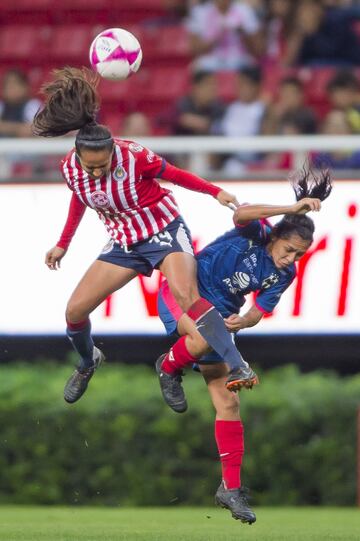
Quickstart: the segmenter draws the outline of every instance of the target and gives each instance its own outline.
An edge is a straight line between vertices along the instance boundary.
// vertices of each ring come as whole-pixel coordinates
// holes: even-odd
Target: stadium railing
[[[337,151],[342,150],[355,151],[360,149],[360,135],[345,136],[262,136],[240,137],[207,136],[203,137],[190,137],[186,136],[133,138],[144,146],[162,155],[189,155],[187,168],[201,175],[207,175],[210,171],[208,158],[208,154],[226,154],[251,152],[256,153],[288,152],[293,155],[293,163],[295,168],[302,166],[307,156],[312,153]],[[74,137],[65,137],[60,139],[0,139],[0,178],[4,180],[10,180],[6,171],[6,165],[8,158],[12,160],[29,158],[30,160],[37,156],[63,156],[72,148]],[[262,171],[256,172],[257,178],[263,176]]]

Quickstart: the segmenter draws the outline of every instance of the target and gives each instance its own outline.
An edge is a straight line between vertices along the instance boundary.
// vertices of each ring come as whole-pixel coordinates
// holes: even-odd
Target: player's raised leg
[[[249,506],[247,499],[247,490],[241,484],[241,468],[244,451],[244,433],[239,410],[239,398],[237,394],[227,392],[225,385],[227,378],[227,370],[223,362],[206,365],[200,365],[200,369],[207,385],[216,412],[215,427],[215,436],[222,468],[222,481],[215,495],[215,500],[218,505],[230,510],[234,518],[246,523],[251,524],[256,521],[256,516]]]
[[[64,397],[67,402],[72,403],[76,401],[83,395],[94,372],[104,358],[103,353],[94,345],[91,335],[91,327],[89,314],[106,299],[108,295],[121,288],[137,275],[136,271],[107,262],[96,260],[90,267],[81,280],[71,296],[66,309],[67,334],[80,359],[77,367],[65,385]]]
[[[226,362],[229,366],[232,372],[237,372],[240,370],[249,371],[249,366],[241,356],[232,340],[230,335],[226,328],[222,317],[212,304],[204,298],[200,296],[197,285],[196,266],[196,260],[188,253],[178,252],[168,254],[160,266],[160,269],[167,279],[169,287],[176,301],[182,310],[194,321],[199,332],[205,340]],[[189,356],[189,362],[191,362],[191,356]]]

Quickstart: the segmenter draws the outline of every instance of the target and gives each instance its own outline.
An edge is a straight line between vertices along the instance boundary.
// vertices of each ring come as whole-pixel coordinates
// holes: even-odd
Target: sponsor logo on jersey
[[[264,279],[261,285],[262,290],[263,289],[267,289],[276,284],[279,280],[279,278],[278,274],[274,273],[271,274],[271,275]]]
[[[150,151],[149,151],[147,155],[147,160],[150,164],[151,163],[154,161],[155,157],[155,156],[154,152]]]
[[[130,143],[129,145],[129,149],[133,152],[140,152],[144,150],[144,147],[137,143]]]
[[[246,289],[248,286],[250,282],[250,276],[247,274],[243,272],[235,272],[235,273],[232,278],[234,285],[238,285],[240,290],[242,289]]]
[[[104,192],[99,190],[92,193],[90,197],[91,197],[91,200],[94,205],[95,206],[102,209],[105,209],[110,207],[110,201],[108,195]]]
[[[125,180],[127,178],[127,174],[125,170],[122,166],[118,166],[115,170],[113,175],[115,179],[115,180],[120,182]]]
[[[247,273],[241,272],[235,272],[235,274],[230,278],[223,279],[223,282],[228,286],[229,290],[232,294],[236,294],[244,290],[246,290],[250,283],[250,277]]]

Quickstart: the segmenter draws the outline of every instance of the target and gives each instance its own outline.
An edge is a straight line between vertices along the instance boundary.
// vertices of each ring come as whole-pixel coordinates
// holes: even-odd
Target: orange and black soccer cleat
[[[254,371],[249,367],[247,368],[239,368],[230,372],[229,376],[225,384],[227,389],[232,392],[236,392],[241,390],[243,388],[248,389],[252,389],[253,386],[259,383],[258,377]]]

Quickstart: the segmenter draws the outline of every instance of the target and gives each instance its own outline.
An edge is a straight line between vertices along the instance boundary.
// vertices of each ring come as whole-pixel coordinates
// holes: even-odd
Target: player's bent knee
[[[194,357],[199,358],[205,355],[211,351],[211,349],[201,335],[197,332],[193,334],[195,335],[188,336],[188,341],[187,343],[188,349]]]
[[[89,313],[78,303],[73,303],[69,302],[67,306],[65,314],[66,320],[67,322],[76,323],[77,323],[86,319],[89,315]]]
[[[199,294],[197,288],[187,287],[182,288],[178,287],[172,287],[172,292],[175,298],[177,303],[183,311],[187,311],[192,305],[195,301],[199,299]]]

